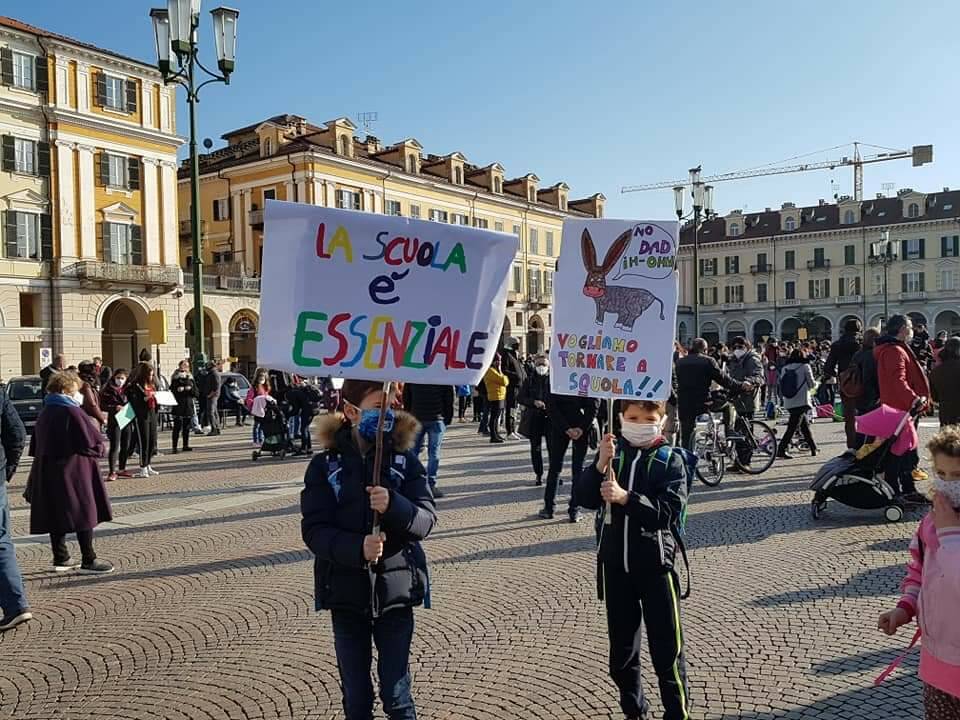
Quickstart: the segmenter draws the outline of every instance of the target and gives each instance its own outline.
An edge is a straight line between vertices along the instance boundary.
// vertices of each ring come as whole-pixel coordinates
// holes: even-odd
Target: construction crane
[[[840,159],[790,165],[766,166],[711,176],[701,179],[706,183],[711,183],[755,177],[784,174],[827,169],[832,170],[839,166],[854,166],[854,199],[860,202],[863,198],[863,166],[872,163],[911,158],[914,167],[933,162],[933,145],[918,145],[909,150],[896,150],[854,141],[852,156],[844,156]],[[658,189],[665,189],[689,185],[691,180],[685,179],[642,185],[621,187],[621,193],[639,192]],[[860,145],[885,151],[873,155],[861,156]],[[795,156],[792,160],[828,151],[819,151],[802,156]],[[827,150],[832,151],[846,146],[838,146]]]

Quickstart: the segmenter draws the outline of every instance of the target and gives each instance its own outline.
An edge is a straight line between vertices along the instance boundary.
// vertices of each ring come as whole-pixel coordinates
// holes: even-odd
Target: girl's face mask
[[[932,479],[932,489],[946,498],[954,508],[960,508],[960,480],[947,480],[941,477],[935,475]]]
[[[549,367],[545,365],[539,365],[535,367],[536,373],[541,376],[546,376],[549,372]]]

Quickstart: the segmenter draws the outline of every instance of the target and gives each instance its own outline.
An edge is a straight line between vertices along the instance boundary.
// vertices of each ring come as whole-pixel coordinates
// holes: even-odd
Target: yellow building
[[[565,182],[539,189],[539,178],[533,173],[510,179],[498,162],[481,167],[471,164],[460,151],[442,155],[425,154],[419,141],[411,138],[384,147],[376,137],[356,138],[356,126],[345,117],[317,126],[296,115],[280,115],[222,135],[227,146],[203,156],[200,172],[202,231],[204,243],[206,328],[212,355],[239,357],[241,371],[255,365],[255,342],[262,249],[264,201],[270,198],[467,225],[517,234],[521,241],[512,276],[504,333],[520,340],[523,351],[534,352],[544,349],[552,326],[552,283],[563,221],[567,216],[602,217],[604,197],[598,194],[584,200],[569,200]],[[181,257],[186,271],[190,266],[190,186],[186,168],[180,170]]]
[[[173,89],[163,85],[159,72],[150,65],[8,18],[0,17],[0,131],[3,153],[0,174],[0,210],[3,214],[0,271],[0,376],[38,371],[42,348],[66,353],[70,364],[100,354],[108,365],[129,367],[147,343],[147,313],[154,309],[166,310],[173,332],[167,353],[182,358],[184,350],[182,289],[177,230],[176,150],[183,140],[175,134],[175,99]]]
[[[837,202],[801,207],[787,201],[780,208],[748,213],[737,210],[707,220],[699,230],[700,297],[693,297],[692,226],[686,226],[682,234],[680,264],[682,295],[678,332],[682,341],[695,335],[692,308],[696,301],[700,306],[700,335],[712,342],[728,342],[739,334],[755,341],[770,335],[796,339],[802,326],[810,337],[836,338],[849,318],[875,327],[882,321],[886,302],[889,314],[902,313],[927,326],[930,333],[945,331],[952,335],[960,335],[960,191],[944,190],[926,193],[904,188],[891,198],[881,195],[860,202],[843,196]],[[891,243],[885,288],[884,268],[873,252],[873,244],[887,237]]]

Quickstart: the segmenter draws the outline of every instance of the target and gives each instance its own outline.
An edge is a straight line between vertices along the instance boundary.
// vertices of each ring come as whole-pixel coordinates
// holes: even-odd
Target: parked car
[[[6,383],[5,390],[12,404],[17,411],[28,433],[32,433],[38,416],[42,408],[43,401],[42,392],[42,381],[39,375],[13,377]]]

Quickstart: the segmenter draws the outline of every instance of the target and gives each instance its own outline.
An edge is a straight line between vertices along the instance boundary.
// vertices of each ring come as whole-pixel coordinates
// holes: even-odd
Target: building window
[[[528,232],[529,238],[529,253],[540,255],[538,232],[536,228],[530,228]]]
[[[809,281],[809,295],[810,299],[825,299],[830,297],[830,278],[824,278],[822,279],[813,279]]]
[[[756,289],[757,293],[757,302],[764,303],[768,301],[768,288],[766,283],[759,283]]]
[[[843,224],[849,225],[850,224],[854,224],[855,220],[855,214],[853,210],[846,210],[843,217]]]
[[[503,232],[504,228],[504,224],[500,221],[496,221],[494,227],[495,231],[499,232]]]
[[[818,268],[822,268],[826,266],[825,259],[825,252],[824,248],[814,248],[814,267]]]
[[[401,205],[400,201],[392,200],[387,200],[385,203],[385,214],[395,216],[402,216]]]
[[[420,218],[421,216],[420,209],[420,205],[410,205],[410,218]]]
[[[32,175],[36,174],[37,162],[36,158],[37,150],[37,145],[35,141],[18,138],[14,138],[15,156],[15,171],[19,173],[28,174]]]
[[[960,289],[960,270],[954,269],[943,269],[938,272],[938,290],[949,291],[955,291]]]
[[[228,220],[230,217],[230,206],[228,198],[221,198],[213,200],[213,217],[214,221],[219,221]]]
[[[107,155],[108,161],[108,172],[107,179],[105,184],[111,187],[122,188],[127,189],[129,184],[128,179],[129,160],[126,156],[112,155]]]
[[[700,259],[700,272],[701,276],[710,275],[716,276],[717,272],[717,258]]]
[[[273,153],[273,144],[271,138],[265,138],[263,145],[263,152],[264,156],[271,156]]]
[[[268,200],[276,200],[276,192],[275,188],[270,188],[262,190],[262,195],[264,203]]]
[[[498,177],[494,177],[494,192],[499,194],[502,193],[502,180]]]
[[[521,266],[517,265],[513,265],[512,284],[512,290],[516,292],[522,292],[522,270]]]
[[[548,270],[543,270],[543,290],[544,296],[548,299],[552,297],[553,291],[553,272]]]
[[[412,154],[407,156],[407,169],[408,173],[412,174],[416,174],[416,157]]]
[[[535,202],[536,200],[536,192],[535,188],[531,187],[530,187],[528,191],[528,198],[529,202]]]
[[[907,215],[910,218],[915,218],[919,217],[919,207],[917,203],[909,203]]]
[[[341,189],[336,191],[336,208],[358,210],[360,209],[360,193],[348,190]]]
[[[757,271],[766,271],[768,267],[767,253],[757,253]]]
[[[875,273],[873,276],[873,280],[874,294],[879,295],[883,294],[884,290],[884,275],[881,273]]]
[[[5,215],[5,237],[6,257],[11,258],[34,259],[41,259],[40,238],[40,216],[34,213],[7,211]]]
[[[463,183],[463,171],[462,167],[458,166],[454,168],[455,172],[455,184],[462,185]]]
[[[216,265],[228,263],[233,263],[235,255],[233,251],[222,251],[220,252],[213,252],[212,255],[213,263]]]
[[[700,305],[716,305],[718,297],[718,290],[715,286],[711,288],[700,288]]]
[[[110,109],[122,111],[126,111],[126,101],[125,82],[123,78],[106,75],[105,78],[105,87],[106,93],[104,99],[105,106]]]
[[[744,302],[744,285],[735,285],[733,286],[725,286],[725,303],[740,303]]]
[[[563,211],[567,211],[567,199],[563,197],[561,197],[559,202],[560,208]]]
[[[785,299],[790,300],[796,299],[796,285],[795,281],[785,281],[785,291],[784,295]]]
[[[856,265],[856,245],[846,245],[844,249],[844,259],[845,265]]]
[[[342,135],[340,139],[340,154],[346,156],[350,156],[350,150],[351,138],[346,135]]]
[[[795,218],[791,216],[786,218],[784,225],[786,231],[794,231],[796,228],[796,222]]]
[[[36,57],[27,54],[18,52],[12,52],[13,70],[13,86],[20,89],[31,91],[36,91],[36,80],[35,75]]]
[[[739,256],[729,256],[725,258],[725,274],[739,274]]]
[[[785,251],[785,258],[784,269],[791,270],[795,269],[795,251],[791,250]]]
[[[532,299],[538,299],[540,296],[540,269],[530,269],[528,272],[528,296]]]
[[[551,231],[546,231],[545,238],[545,252],[547,256],[554,257],[554,233]]]
[[[922,238],[914,238],[903,241],[903,259],[924,259],[925,255],[925,240]]]
[[[474,218],[474,226],[478,228],[484,229],[488,229],[489,223],[487,219],[478,218]]]
[[[429,209],[429,220],[436,222],[448,223],[448,215],[447,211],[440,210],[436,209]]]
[[[954,235],[956,236],[949,237],[945,236],[941,238],[941,257],[960,257],[960,236]]]
[[[842,277],[839,280],[839,297],[853,297],[861,295],[861,278],[857,276],[852,278]]]
[[[455,224],[466,226],[469,225],[469,219],[467,215],[463,214],[454,213],[451,218],[450,223]]]
[[[925,291],[925,272],[913,271],[915,272],[902,273],[901,278],[901,290],[905,293],[915,293]]]
[[[106,231],[104,235],[104,248],[107,262],[119,264],[140,264],[134,262],[134,250],[132,240],[132,226],[123,224],[108,222],[104,223]]]
[[[729,236],[738,236],[741,234],[740,227],[739,223],[731,223],[729,227]]]
[[[521,237],[521,227],[518,225],[513,225],[512,228],[512,234],[519,238]]]

